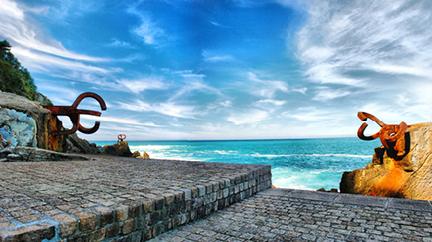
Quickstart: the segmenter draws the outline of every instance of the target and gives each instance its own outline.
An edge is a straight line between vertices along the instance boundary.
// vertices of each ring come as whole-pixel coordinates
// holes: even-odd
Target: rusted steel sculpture
[[[409,126],[403,120],[399,125],[395,124],[387,124],[383,122],[377,118],[373,115],[365,112],[358,112],[358,118],[362,121],[364,121],[358,130],[357,134],[360,139],[365,140],[373,140],[380,137],[380,140],[385,149],[390,151],[394,150],[399,157],[406,155],[406,145],[405,134]],[[367,136],[363,133],[368,125],[366,122],[368,118],[369,119],[377,123],[381,128],[378,132],[370,136]]]
[[[73,125],[72,129],[66,129],[58,131],[58,134],[63,135],[69,135],[74,133],[77,131],[87,134],[95,133],[100,127],[100,122],[96,121],[94,126],[91,128],[87,128],[81,125],[80,120],[80,115],[88,115],[101,117],[101,112],[89,110],[78,109],[78,106],[84,98],[92,98],[96,100],[99,104],[102,111],[106,111],[106,105],[104,100],[98,95],[94,93],[90,92],[85,92],[78,96],[77,98],[71,106],[46,106],[44,107],[51,111],[53,115],[60,116],[65,116],[69,117]]]
[[[118,143],[123,142],[126,138],[126,134],[120,134],[116,137],[118,138]]]

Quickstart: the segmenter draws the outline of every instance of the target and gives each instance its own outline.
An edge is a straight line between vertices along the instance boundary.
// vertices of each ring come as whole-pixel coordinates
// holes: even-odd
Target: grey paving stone
[[[271,187],[271,166],[247,165],[240,165],[186,161],[148,160],[114,157],[90,156],[90,160],[57,162],[19,162],[0,163],[0,242],[11,241],[41,241],[45,239],[76,241],[122,240],[129,241],[148,239],[179,226],[208,215],[218,210],[240,201],[247,196],[231,193],[218,200],[214,190],[222,189],[233,190],[236,185],[240,191],[240,183],[245,192],[245,187],[249,186],[248,196]],[[207,230],[201,230],[200,234],[195,234],[195,239],[205,238]]]
[[[388,198],[374,197],[358,195],[350,194],[341,194],[335,198],[334,202],[338,203],[351,204],[370,206],[385,207],[389,200]]]
[[[225,209],[217,212],[204,219],[192,223],[182,229],[173,230],[168,237],[163,237],[169,242],[173,236],[179,235],[180,231],[191,231],[198,227],[205,230],[211,230],[214,237],[227,242],[234,236],[250,241],[382,241],[428,241],[432,236],[432,222],[431,218],[432,212],[424,209],[420,212],[409,209],[418,204],[422,205],[426,203],[415,201],[399,201],[395,203],[404,208],[400,210],[394,206],[385,208],[388,198],[368,197],[346,194],[327,194],[308,191],[300,191],[285,189],[274,189],[261,192],[252,197]],[[212,225],[226,224],[228,220],[233,221],[222,227]]]
[[[323,201],[330,202],[334,201],[337,196],[339,196],[339,194],[337,193],[323,192],[310,191],[300,190],[291,190],[290,192],[285,195],[294,198],[296,198],[312,200]]]
[[[423,211],[427,211],[432,212],[432,207],[429,201],[411,200],[405,199],[393,198],[391,199],[390,199],[388,204],[388,208],[403,209],[412,210]]]

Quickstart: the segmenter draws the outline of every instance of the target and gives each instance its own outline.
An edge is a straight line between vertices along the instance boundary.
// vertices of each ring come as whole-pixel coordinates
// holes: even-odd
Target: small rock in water
[[[132,155],[132,157],[140,159],[149,160],[150,158],[149,154],[147,152],[143,152],[142,156],[141,153],[139,151],[135,151]]]
[[[124,141],[121,141],[113,145],[107,145],[103,147],[103,153],[116,156],[131,157],[133,155],[129,147],[128,142]]]
[[[135,151],[134,153],[133,151],[132,157],[137,158],[139,158],[141,155],[139,151]]]
[[[142,159],[149,160],[150,158],[149,154],[146,152],[144,152],[142,156]]]
[[[338,189],[334,188],[329,189],[331,190],[326,190],[325,188],[321,188],[316,191],[325,192],[329,192],[338,193]]]

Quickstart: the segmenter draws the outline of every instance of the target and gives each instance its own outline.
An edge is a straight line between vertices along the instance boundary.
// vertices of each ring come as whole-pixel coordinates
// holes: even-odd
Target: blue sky
[[[354,136],[359,125],[356,115],[359,110],[370,112],[390,123],[431,121],[432,115],[431,102],[432,32],[427,28],[432,24],[431,5],[430,1],[317,1],[273,0],[253,1],[249,0],[203,1],[186,0],[132,1],[74,0],[54,1],[50,0],[24,1],[0,0],[0,37],[9,40],[13,46],[12,51],[30,71],[40,91],[49,97],[56,105],[69,105],[81,93],[87,91],[97,92],[107,101],[108,110],[103,113],[101,129],[94,135],[79,135],[94,140],[112,140],[119,133],[127,133],[129,139],[236,139]],[[89,126],[94,121],[92,117],[82,117]],[[97,108],[89,100],[82,107]]]

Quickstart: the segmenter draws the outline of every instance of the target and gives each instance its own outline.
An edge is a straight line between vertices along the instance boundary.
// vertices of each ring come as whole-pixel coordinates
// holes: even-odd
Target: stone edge
[[[320,202],[334,203],[352,205],[379,207],[386,209],[399,209],[417,211],[428,211],[432,212],[432,201],[422,200],[414,200],[399,198],[379,197],[360,195],[356,194],[338,193],[325,192],[293,189],[277,188],[267,192],[267,194],[280,195],[292,198],[299,199],[303,199],[312,200]]]
[[[169,194],[149,200],[138,201],[128,206],[118,206],[114,208],[99,206],[91,210],[73,214],[67,213],[58,214],[42,220],[7,229],[0,230],[0,242],[13,241],[58,241],[62,239],[75,239],[86,238],[92,240],[98,240],[130,238],[137,240],[153,238],[164,232],[204,217],[216,211],[241,201],[261,191],[271,188],[271,166],[250,166],[254,168],[246,173],[242,173],[220,181],[184,189],[174,194]]]

